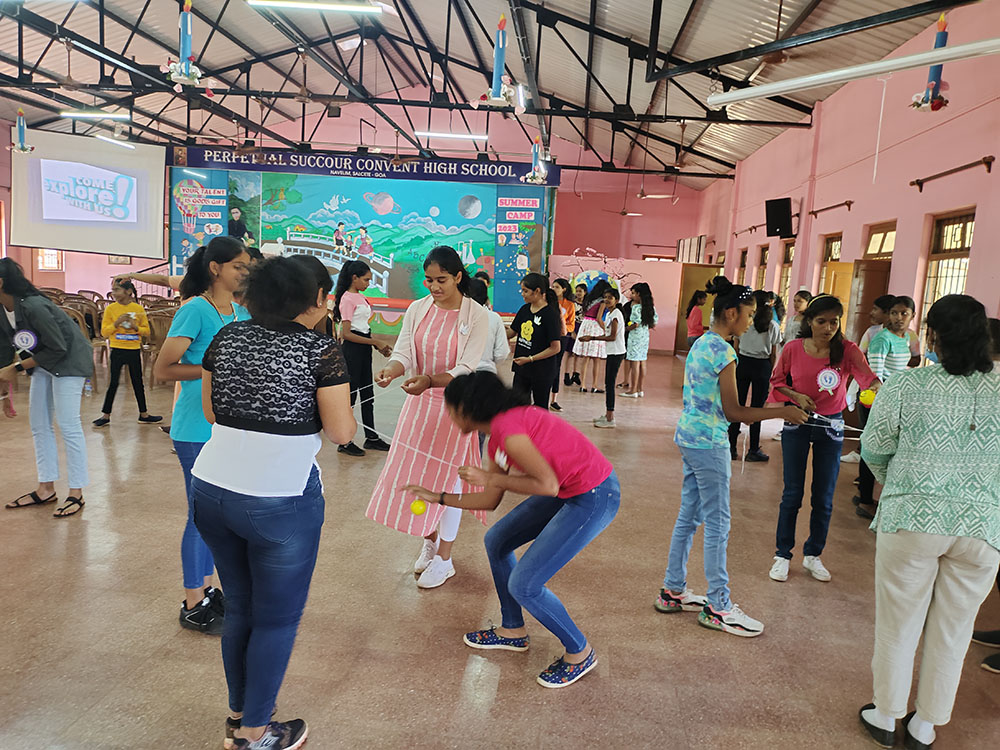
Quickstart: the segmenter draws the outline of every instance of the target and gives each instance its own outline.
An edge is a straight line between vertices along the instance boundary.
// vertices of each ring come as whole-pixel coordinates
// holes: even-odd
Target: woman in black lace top
[[[322,486],[315,457],[322,445],[321,432],[336,444],[348,441],[355,431],[346,364],[339,343],[311,329],[326,315],[326,295],[313,274],[294,261],[282,257],[265,260],[251,270],[244,299],[253,319],[228,325],[216,335],[203,357],[203,408],[213,431],[192,469],[195,524],[213,554],[227,597],[222,649],[232,715],[227,720],[227,733],[235,748],[298,748],[308,733],[305,721],[270,722],[273,707],[291,652],[315,564],[324,512]]]

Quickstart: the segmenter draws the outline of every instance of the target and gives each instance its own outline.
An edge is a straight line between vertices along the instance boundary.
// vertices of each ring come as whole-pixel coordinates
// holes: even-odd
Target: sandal
[[[48,498],[40,498],[36,491],[21,496],[12,502],[5,505],[5,508],[10,509],[29,507],[46,504],[59,501],[55,492]],[[21,502],[26,498],[30,498],[31,502]]]
[[[61,507],[57,509],[53,516],[58,518],[71,516],[76,514],[82,510],[85,504],[85,502],[81,496],[80,498],[69,496]],[[77,508],[71,510],[75,506]]]

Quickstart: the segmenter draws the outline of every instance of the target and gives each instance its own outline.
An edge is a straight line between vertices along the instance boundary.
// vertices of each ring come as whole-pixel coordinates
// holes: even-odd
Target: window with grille
[[[721,251],[716,254],[715,264],[724,266],[726,259],[726,251]]]
[[[737,275],[737,279],[736,283],[739,285],[745,284],[748,255],[748,249],[745,248],[740,251],[740,263]]]
[[[38,271],[61,271],[64,269],[63,262],[63,252],[59,250],[45,249],[40,248],[36,250],[37,264]]]
[[[894,247],[896,232],[896,224],[893,222],[888,224],[874,226],[869,229],[869,237],[865,252],[865,258],[882,259],[891,259]]]
[[[780,278],[779,295],[787,305],[789,300],[790,280],[794,257],[795,249],[795,241],[784,243],[784,252]]]
[[[837,262],[841,260],[842,238],[842,234],[827,236],[824,243],[824,262]]]
[[[964,293],[966,284],[969,255],[973,238],[975,215],[974,212],[956,216],[935,220],[934,232],[930,249],[926,283],[921,315],[922,327],[927,313],[934,302],[946,295]]]
[[[645,261],[657,262],[664,261],[673,261],[674,258],[662,255],[658,255],[644,254],[642,259]]]
[[[756,289],[763,289],[765,283],[769,252],[769,246],[762,246],[760,249],[760,262],[757,270]]]

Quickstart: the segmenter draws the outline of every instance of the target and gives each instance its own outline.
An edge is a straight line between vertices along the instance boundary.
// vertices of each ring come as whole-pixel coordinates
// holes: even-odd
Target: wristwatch
[[[25,369],[20,361],[19,361],[14,364],[14,369],[18,372],[23,372],[26,370]]]

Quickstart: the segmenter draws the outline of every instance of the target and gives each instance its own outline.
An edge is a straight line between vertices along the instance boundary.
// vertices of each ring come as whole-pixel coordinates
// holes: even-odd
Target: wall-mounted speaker
[[[792,229],[792,220],[791,197],[765,201],[766,225],[766,235],[770,237],[790,238],[795,236]]]

